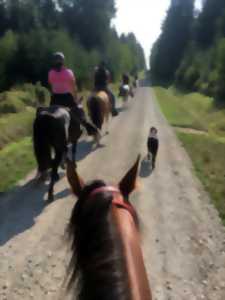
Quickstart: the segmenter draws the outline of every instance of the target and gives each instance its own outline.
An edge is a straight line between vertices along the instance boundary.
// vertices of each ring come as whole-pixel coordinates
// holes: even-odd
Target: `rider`
[[[126,73],[124,73],[122,77],[122,84],[125,85],[129,85],[130,83],[130,78],[128,74]]]
[[[122,83],[121,83],[119,95],[122,96],[127,95],[125,94],[130,93],[130,94],[133,98],[133,91],[131,87],[130,86],[130,77],[128,73],[124,73],[122,76]]]
[[[73,73],[73,71],[65,67],[64,62],[65,64],[65,58],[64,54],[60,52],[53,53],[53,68],[49,72],[48,77],[48,81],[51,87],[52,93],[50,105],[55,105],[67,107],[71,109],[72,114],[72,119],[74,117],[78,119],[82,125],[86,128],[89,135],[96,134],[96,129],[90,124],[86,120],[84,112],[82,108],[79,104],[77,98],[77,88],[76,79]]]
[[[108,84],[109,83],[111,79],[111,75],[109,71],[107,70],[106,65],[104,61],[103,61],[96,67],[95,71],[94,80],[95,91],[105,91],[107,94],[110,100],[112,107],[112,115],[114,116],[118,115],[118,113],[116,109],[116,103],[115,97],[111,90],[109,89]]]

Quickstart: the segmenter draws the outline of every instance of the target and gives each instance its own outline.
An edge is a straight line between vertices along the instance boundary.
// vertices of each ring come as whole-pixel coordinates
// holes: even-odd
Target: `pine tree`
[[[162,32],[158,40],[153,48],[153,52],[151,56],[150,66],[153,77],[161,79],[167,81],[173,80],[176,71],[184,54],[185,48],[190,38],[191,27],[193,22],[194,14],[194,0],[172,0],[171,5],[169,9],[165,20],[162,27]]]

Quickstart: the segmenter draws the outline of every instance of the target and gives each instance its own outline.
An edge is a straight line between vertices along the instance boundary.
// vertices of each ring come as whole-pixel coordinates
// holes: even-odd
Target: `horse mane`
[[[68,230],[71,243],[72,256],[69,269],[69,288],[76,288],[77,300],[130,300],[131,296],[128,279],[126,263],[124,257],[123,248],[119,233],[115,223],[112,211],[112,195],[108,192],[97,194],[90,199],[88,195],[95,189],[106,185],[103,181],[95,181],[85,186],[78,201],[73,210]]]

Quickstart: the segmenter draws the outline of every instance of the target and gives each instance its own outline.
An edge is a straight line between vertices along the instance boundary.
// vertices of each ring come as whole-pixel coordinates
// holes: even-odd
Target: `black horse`
[[[59,166],[67,152],[67,148],[69,144],[72,144],[72,159],[75,164],[76,158],[76,153],[77,143],[82,134],[81,125],[85,127],[89,135],[98,135],[97,129],[87,122],[86,122],[84,118],[80,118],[76,110],[71,109],[59,106],[53,106],[46,108],[38,108],[33,127],[33,135],[34,151],[38,166],[38,176],[41,180],[45,179],[47,171],[51,168],[51,176],[48,194],[48,200],[53,202],[54,196],[54,183],[59,180],[58,170]],[[54,156],[52,159],[52,153],[54,150]]]

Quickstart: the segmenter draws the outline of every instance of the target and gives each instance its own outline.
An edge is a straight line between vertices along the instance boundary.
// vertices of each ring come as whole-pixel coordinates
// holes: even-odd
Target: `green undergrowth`
[[[11,188],[16,185],[16,183],[27,175],[36,165],[33,153],[32,143],[31,138],[27,137],[15,143],[11,143],[2,150],[0,152],[0,192],[6,192]]]
[[[163,112],[172,126],[179,127],[190,128],[205,131],[212,135],[216,136],[219,138],[225,138],[225,107],[217,107],[213,99],[197,93],[184,94],[172,88],[168,89],[157,87],[154,90]]]

